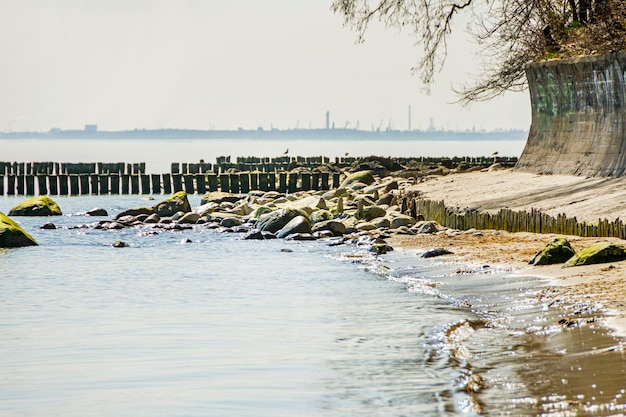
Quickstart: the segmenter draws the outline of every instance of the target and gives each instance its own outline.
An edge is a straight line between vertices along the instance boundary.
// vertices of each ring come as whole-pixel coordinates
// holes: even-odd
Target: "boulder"
[[[240,226],[242,223],[240,219],[235,217],[229,217],[222,219],[220,223],[220,226],[230,228],[238,226]]]
[[[187,193],[184,191],[179,191],[162,201],[153,206],[154,211],[161,217],[167,217],[171,216],[180,211],[185,213],[192,212],[191,207],[189,202],[187,198]]]
[[[86,216],[93,216],[104,217],[108,216],[108,212],[105,209],[101,208],[93,208],[85,213]]]
[[[312,234],[311,225],[308,219],[304,216],[296,216],[291,220],[282,228],[278,231],[277,236],[279,238],[284,238],[290,235],[295,234]]]
[[[390,228],[392,229],[396,229],[402,226],[406,226],[409,227],[415,224],[416,222],[414,218],[410,216],[402,214],[395,214],[393,218],[390,221]]]
[[[369,251],[375,253],[379,255],[385,254],[388,252],[393,251],[393,247],[384,243],[375,243],[370,246]]]
[[[317,238],[311,234],[309,233],[294,233],[286,237],[286,240],[303,241],[309,241],[316,240]]]
[[[369,222],[378,228],[389,228],[391,223],[389,219],[385,217],[380,217],[373,219]]]
[[[293,202],[289,204],[289,207],[297,209],[311,208],[313,211],[319,209],[327,210],[328,208],[325,201],[322,197],[318,196],[309,196]]]
[[[293,219],[299,216],[304,216],[306,217],[303,211],[291,208],[284,208],[268,213],[262,214],[257,221],[256,226],[259,230],[275,233],[279,231]]]
[[[346,226],[342,222],[334,220],[328,220],[320,222],[314,224],[312,228],[312,232],[330,231],[334,236],[343,236],[346,232]]]
[[[256,229],[254,229],[242,236],[242,239],[247,240],[264,240],[265,238],[260,230]]]
[[[419,257],[424,258],[430,258],[437,257],[445,255],[452,254],[452,252],[444,248],[435,248],[426,251]]]
[[[50,222],[48,222],[39,227],[42,230],[53,230],[57,229],[57,227],[54,223]]]
[[[366,185],[370,185],[376,181],[370,171],[364,170],[362,171],[355,172],[347,176],[345,180],[341,184],[340,188],[345,188],[350,185],[354,183],[362,183]]]
[[[367,222],[363,222],[362,223],[358,223],[355,227],[357,231],[369,231],[377,229],[377,227],[371,223]]]
[[[135,217],[142,214],[146,214],[149,216],[153,214],[154,213],[154,209],[146,207],[137,207],[129,209],[128,209],[121,212],[115,217],[115,221],[123,217],[127,216],[131,216]]]
[[[327,210],[320,210],[313,212],[309,217],[309,219],[312,225],[321,222],[330,220],[334,217],[333,216],[331,212]]]
[[[413,229],[414,232],[418,234],[433,234],[438,232],[439,231],[437,225],[437,223],[433,221],[426,221],[419,225],[414,228]]]
[[[0,247],[5,248],[11,248],[29,246],[36,246],[37,242],[21,227],[15,222],[2,213],[0,213]]]
[[[184,224],[194,224],[200,219],[200,215],[196,213],[192,212],[188,212],[183,215],[178,221],[179,223]]]
[[[622,245],[606,242],[600,242],[587,246],[581,250],[564,264],[564,267],[578,266],[619,261],[626,260],[626,249]]]
[[[129,247],[129,244],[125,242],[120,240],[116,240],[112,245],[113,247],[118,248],[124,248]]]
[[[245,196],[239,194],[235,194],[224,192],[216,191],[214,192],[210,192],[204,195],[201,200],[200,204],[203,205],[212,202],[219,204],[226,202],[235,203],[245,197]]]
[[[8,215],[11,216],[44,216],[63,215],[58,205],[54,200],[47,196],[37,196],[28,199],[17,205],[11,209]]]
[[[366,208],[364,212],[364,219],[369,222],[370,221],[376,218],[383,217],[386,215],[386,210],[379,206],[375,205]]]
[[[161,218],[155,213],[154,213],[150,215],[142,222],[149,224],[155,224],[160,222]]]
[[[564,263],[570,259],[575,255],[575,252],[566,238],[559,237],[548,243],[544,249],[538,253],[530,260],[529,264],[536,265],[547,265]]]

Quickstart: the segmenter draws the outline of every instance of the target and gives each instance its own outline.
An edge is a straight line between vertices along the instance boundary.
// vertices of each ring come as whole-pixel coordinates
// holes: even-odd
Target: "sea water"
[[[95,207],[105,208],[111,218],[125,208],[154,204],[140,196],[55,197],[65,215],[51,218],[15,218],[38,241],[39,246],[0,251],[0,416],[455,416],[459,415],[570,416],[624,415],[626,400],[626,358],[622,342],[604,328],[595,304],[573,304],[566,299],[543,300],[546,282],[488,265],[469,265],[454,260],[420,259],[418,251],[395,251],[379,257],[353,245],[329,246],[327,242],[247,241],[232,233],[220,233],[199,225],[188,231],[158,231],[145,227],[106,231],[75,227],[99,220],[78,214]],[[0,211],[6,213],[23,198],[0,196]],[[39,229],[48,220],[58,225],[56,230]],[[127,248],[111,247],[117,239],[129,243]],[[190,203],[198,206],[200,197],[193,195]]]

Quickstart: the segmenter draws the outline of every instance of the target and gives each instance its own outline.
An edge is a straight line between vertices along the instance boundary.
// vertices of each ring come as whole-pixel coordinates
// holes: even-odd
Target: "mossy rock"
[[[320,210],[313,212],[309,217],[309,219],[312,225],[313,225],[320,222],[327,221],[333,219],[333,216],[331,212],[327,210]]]
[[[579,252],[565,263],[565,267],[586,265],[604,263],[626,260],[626,249],[624,246],[607,242],[600,242],[588,246],[579,251]]]
[[[23,229],[19,225],[2,213],[0,213],[0,247],[5,248],[11,248],[29,246],[36,246],[38,242]]]
[[[155,213],[154,209],[147,207],[135,207],[123,211],[116,215],[114,219],[117,220],[127,216],[131,216],[135,217],[141,215],[145,215],[150,216]]]
[[[531,259],[529,263],[533,265],[548,265],[564,263],[576,255],[567,238],[559,237],[547,244],[545,248]]]
[[[284,208],[268,213],[266,213],[260,216],[256,224],[257,228],[262,231],[268,231],[274,233],[276,233],[296,217],[301,216],[308,218],[308,214],[301,210],[290,208]]]
[[[355,183],[362,183],[366,185],[370,185],[376,181],[370,171],[365,170],[363,171],[359,171],[348,175],[341,185],[340,189],[341,188],[345,188],[349,185]]]
[[[187,193],[184,191],[179,191],[162,201],[152,207],[157,214],[161,217],[169,217],[173,215],[178,212],[188,213],[192,211],[190,204],[187,197]]]
[[[9,213],[9,216],[44,216],[63,215],[58,205],[54,200],[47,196],[37,196],[26,200],[12,208]]]

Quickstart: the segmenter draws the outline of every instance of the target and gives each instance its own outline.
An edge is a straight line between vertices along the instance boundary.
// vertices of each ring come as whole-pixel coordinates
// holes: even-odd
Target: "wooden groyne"
[[[171,163],[171,172],[160,174],[147,174],[145,163],[116,163],[0,162],[0,195],[70,195],[167,194],[183,190],[190,194],[217,191],[237,193],[246,193],[252,190],[289,192],[319,190],[326,190],[339,187],[340,175],[336,170],[346,168],[368,159],[351,157],[335,158],[333,170],[318,172],[313,170],[331,162],[328,157],[297,157],[283,156],[274,158],[238,157],[232,163],[230,157],[217,157],[215,164],[201,162],[195,163]],[[399,166],[406,163],[418,163],[425,167],[436,166],[455,167],[462,163],[467,167],[485,167],[496,161],[506,167],[513,167],[517,158],[484,157],[480,158],[418,158],[380,158]],[[294,170],[294,168],[306,168],[303,170]]]
[[[597,223],[580,222],[575,217],[569,218],[562,213],[555,217],[534,209],[530,211],[515,211],[508,209],[502,209],[495,213],[482,212],[475,209],[463,209],[447,207],[443,201],[434,201],[408,196],[403,199],[402,204],[403,211],[414,216],[421,214],[425,219],[435,221],[444,226],[459,230],[482,229],[504,230],[510,232],[524,232],[546,234],[555,234],[586,237],[614,237],[626,240],[626,226],[622,220],[618,219],[611,221],[599,219]]]

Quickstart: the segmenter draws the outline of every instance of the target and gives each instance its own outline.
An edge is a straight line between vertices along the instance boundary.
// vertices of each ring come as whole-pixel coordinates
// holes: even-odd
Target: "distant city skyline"
[[[530,107],[528,93],[511,94],[465,108],[456,103],[452,88],[470,80],[478,70],[472,47],[459,36],[451,39],[446,67],[426,95],[417,78],[409,76],[419,51],[409,36],[373,27],[363,45],[355,45],[356,34],[342,27],[341,17],[331,14],[329,3],[310,0],[295,2],[287,0],[208,2],[199,0],[151,1],[96,0],[84,3],[67,0],[9,2],[0,0],[4,12],[0,17],[0,48],[5,64],[0,67],[0,131],[47,131],[53,128],[81,130],[86,125],[97,125],[100,130],[163,129],[274,129],[325,128],[327,110],[330,114],[329,124],[342,128],[409,130],[427,130],[433,120],[436,130],[466,130],[529,129]]]

